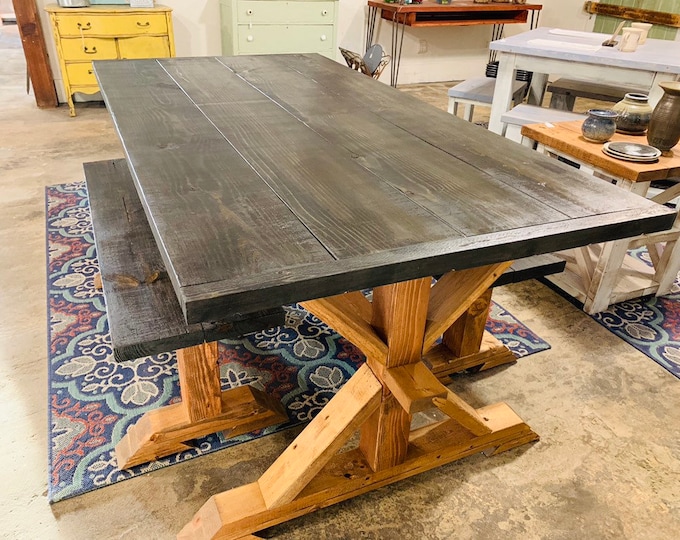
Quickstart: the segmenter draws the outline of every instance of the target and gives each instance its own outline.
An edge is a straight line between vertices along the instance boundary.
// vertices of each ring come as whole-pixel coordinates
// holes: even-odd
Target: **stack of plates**
[[[657,161],[662,152],[654,147],[637,143],[621,142],[608,142],[603,145],[602,151],[607,155],[614,158],[634,162],[647,163]]]

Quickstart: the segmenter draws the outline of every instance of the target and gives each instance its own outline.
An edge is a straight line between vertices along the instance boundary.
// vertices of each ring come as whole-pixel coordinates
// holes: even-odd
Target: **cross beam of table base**
[[[175,453],[191,449],[193,440],[213,433],[222,431],[231,437],[287,421],[287,416],[281,404],[263,392],[250,386],[242,386],[221,392],[217,342],[211,342],[177,351],[180,385],[182,402],[146,412],[139,421],[130,427],[115,449],[118,466],[122,469],[148,462]]]
[[[482,451],[491,455],[537,440],[538,436],[504,402],[475,409],[441,384],[421,359],[436,346],[438,335],[452,334],[451,326],[471,308],[510,263],[445,274],[431,289],[431,278],[425,278],[374,288],[372,304],[356,293],[305,302],[303,306],[362,349],[368,360],[257,481],[211,497],[177,536],[182,539],[243,539],[260,530]],[[437,407],[448,419],[410,431],[410,421],[414,413]],[[361,433],[358,448],[338,453],[357,430]]]

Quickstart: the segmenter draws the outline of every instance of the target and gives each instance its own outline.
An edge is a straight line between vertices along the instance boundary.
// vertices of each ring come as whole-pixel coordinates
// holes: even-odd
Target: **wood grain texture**
[[[566,166],[450,116],[404,94],[315,55],[270,55],[223,58],[188,58],[94,64],[104,95],[126,150],[140,196],[187,321],[215,320],[287,303],[312,299],[519,258],[669,227],[673,219],[669,211],[586,178]]]
[[[134,187],[125,159],[88,163],[84,165],[101,277],[103,285],[112,344],[116,361],[129,360],[152,354],[180,349],[224,338],[233,338],[245,333],[282,324],[284,315],[281,308],[265,311],[231,321],[186,325],[184,318]]]
[[[375,472],[370,471],[368,464],[357,449],[335,455],[294,501],[281,506],[269,507],[264,502],[258,481],[212,496],[178,534],[178,539],[214,539],[237,540],[248,534],[272,526],[393,483],[456,460],[488,450],[503,451],[537,439],[537,435],[506,404],[500,403],[479,409],[479,413],[488,418],[488,424],[494,430],[486,435],[475,437],[453,420],[414,432],[411,438],[411,447],[406,461],[394,467]]]
[[[584,10],[588,13],[608,16],[635,21],[644,22],[674,27],[680,27],[680,14],[644,9],[628,6],[605,4],[600,2],[586,1],[584,5]]]
[[[35,0],[13,0],[13,6],[25,56],[28,72],[32,85],[36,103],[39,108],[54,108],[58,106],[58,101],[44,35]]]
[[[559,122],[548,126],[544,124],[529,124],[522,127],[522,134],[548,147],[563,152],[567,155],[621,178],[635,182],[647,182],[677,177],[680,173],[680,152],[676,151],[674,156],[661,156],[657,162],[651,163],[639,163],[620,160],[610,157],[602,152],[602,144],[589,142],[584,139],[581,132],[582,121],[573,121],[569,122]],[[615,133],[610,142],[618,142],[647,143],[646,139],[630,135]]]

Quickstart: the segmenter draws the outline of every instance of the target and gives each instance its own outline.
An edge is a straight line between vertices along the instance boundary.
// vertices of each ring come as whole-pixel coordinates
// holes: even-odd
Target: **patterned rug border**
[[[97,267],[84,181],[47,187],[45,191],[48,323],[49,397],[48,500],[53,503],[218,450],[299,425],[310,420],[365,360],[358,349],[297,305],[286,307],[286,324],[280,328],[247,335],[240,340],[220,341],[220,365],[223,389],[245,384],[253,384],[283,402],[289,416],[287,423],[230,439],[214,434],[198,440],[196,448],[124,471],[116,467],[113,449],[128,427],[145,412],[180,400],[174,352],[118,364],[112,360],[102,292],[94,289],[93,280]],[[549,345],[497,304],[493,304],[487,328],[519,357],[550,349]]]

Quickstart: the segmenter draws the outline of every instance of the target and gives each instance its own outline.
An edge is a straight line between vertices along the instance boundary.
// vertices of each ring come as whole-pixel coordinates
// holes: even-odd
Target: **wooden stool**
[[[480,77],[466,80],[449,89],[448,94],[449,98],[448,107],[449,114],[457,115],[458,104],[465,104],[463,119],[471,122],[475,105],[481,105],[490,106],[492,102],[495,88],[495,78],[487,77]],[[527,86],[527,82],[513,81],[513,102],[518,103],[523,99]]]

